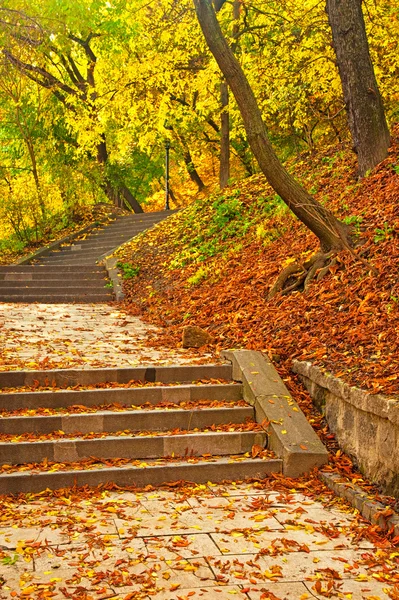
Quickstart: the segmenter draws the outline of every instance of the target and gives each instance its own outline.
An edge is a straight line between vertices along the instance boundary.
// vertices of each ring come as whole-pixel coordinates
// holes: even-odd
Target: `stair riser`
[[[71,253],[73,255],[80,253],[83,249],[86,252],[96,251],[102,253],[108,249],[110,245],[106,244],[94,243],[91,242],[84,245],[73,246],[63,249],[63,254]]]
[[[22,409],[33,409],[38,407],[47,408],[65,408],[76,405],[82,405],[88,407],[117,403],[123,406],[138,406],[148,403],[155,405],[164,402],[172,402],[178,404],[184,402],[193,402],[203,400],[223,400],[232,402],[242,399],[242,388],[238,385],[225,385],[215,386],[209,385],[195,386],[184,385],[180,386],[116,389],[56,392],[33,392],[9,394],[0,394],[0,410],[12,411]],[[5,375],[18,376],[18,373],[0,373],[0,379],[6,380]],[[33,377],[27,377],[28,385],[32,384],[35,378],[34,374]],[[11,385],[4,385],[4,387],[14,387]],[[53,382],[50,376],[49,381]]]
[[[112,242],[117,242],[121,239],[128,239],[135,236],[148,228],[146,225],[141,228],[136,228],[129,230],[118,232],[110,232],[94,234],[85,240],[81,242],[75,242],[75,244],[81,244],[83,245],[91,243],[107,244],[112,246]]]
[[[35,381],[40,385],[54,385],[58,387],[66,387],[80,385],[90,385],[107,382],[112,382],[125,384],[132,380],[145,382],[180,383],[196,381],[203,379],[217,379],[232,380],[232,366],[224,363],[219,365],[206,365],[137,367],[114,369],[88,369],[80,370],[72,369],[37,371],[0,372],[0,387],[12,387],[36,385]],[[213,386],[192,386],[196,389],[210,390]],[[233,386],[241,391],[241,386]],[[113,390],[101,390],[109,393]],[[0,399],[4,398],[4,394],[0,394]]]
[[[0,288],[0,298],[4,295],[10,295],[19,296],[23,295],[27,296],[46,295],[57,295],[55,296],[64,295],[76,295],[101,294],[99,295],[105,294],[109,295],[110,289],[105,287],[105,283],[100,282],[98,285],[94,284],[90,285],[70,286],[66,286],[59,282],[58,286],[52,285],[54,286],[43,285],[39,287],[30,285],[26,283],[23,287],[13,287]]]
[[[242,480],[249,478],[264,478],[274,473],[282,473],[282,461],[278,459],[269,461],[253,460],[248,460],[237,462],[231,462],[191,464],[169,464],[144,468],[106,468],[99,470],[77,471],[67,471],[55,473],[13,473],[6,476],[0,476],[0,494],[38,493],[46,489],[55,490],[68,487],[95,486],[112,482],[121,487],[134,486],[140,488],[150,485],[155,486],[178,481],[193,481],[197,483],[218,482],[229,479]]]
[[[50,265],[58,266],[62,269],[64,265],[71,266],[91,266],[95,267],[96,263],[100,256],[91,257],[87,257],[82,255],[81,257],[72,257],[68,256],[62,257],[63,256],[51,257],[47,257],[43,259],[43,264]]]
[[[77,268],[77,267],[65,265],[61,270],[59,267],[49,265],[45,266],[39,265],[24,265],[18,266],[14,266],[0,267],[0,278],[5,279],[6,277],[28,275],[35,277],[38,276],[45,277],[47,276],[51,278],[55,274],[59,276],[61,274],[67,276],[74,276],[81,274],[90,275],[94,274],[97,276],[106,275],[106,269],[101,266],[91,267],[93,266],[81,267]]]
[[[202,433],[186,435],[181,435],[146,437],[124,437],[118,436],[87,440],[82,439],[47,441],[40,442],[0,443],[0,464],[11,464],[15,465],[39,462],[45,460],[65,463],[74,462],[94,457],[101,459],[114,459],[119,458],[132,460],[143,459],[154,459],[172,456],[178,457],[191,456],[213,455],[226,456],[250,452],[254,444],[264,447],[266,443],[266,434],[262,432],[218,432],[216,433]]]
[[[128,234],[133,231],[134,232],[141,231],[145,229],[153,226],[160,222],[159,218],[158,220],[148,220],[144,222],[140,223],[134,223],[124,224],[116,226],[110,226],[102,230],[98,230],[94,232],[89,236],[84,239],[90,239],[96,236],[115,234]]]
[[[97,257],[107,251],[109,247],[108,246],[100,249],[94,248],[85,248],[78,251],[71,251],[69,248],[62,252],[57,252],[51,253],[45,257],[46,259],[53,258],[62,258],[66,261],[67,257],[69,260],[75,258],[79,258],[80,254],[86,258],[90,258]]]
[[[4,290],[9,293],[19,293],[17,289],[41,289],[44,291],[56,289],[60,289],[76,291],[76,288],[72,286],[66,286],[64,277],[59,279],[30,280],[18,281],[0,281],[0,293],[4,293]],[[107,281],[103,279],[95,279],[79,280],[79,287],[83,290],[98,290],[103,291]],[[72,284],[76,282],[76,278],[70,280]]]
[[[11,417],[0,419],[0,433],[4,434],[19,435],[23,433],[34,433],[39,435],[61,430],[68,434],[83,433],[99,433],[104,432],[109,433],[126,430],[137,431],[170,431],[175,429],[188,430],[197,428],[202,429],[215,425],[227,423],[238,424],[243,423],[248,419],[254,418],[254,410],[250,407],[234,407],[230,408],[191,410],[140,411],[134,411],[113,413],[106,411],[89,414],[63,415],[36,417]]]
[[[113,295],[101,295],[99,294],[94,296],[90,295],[85,296],[71,295],[56,296],[42,295],[38,295],[34,296],[28,296],[6,295],[0,296],[0,302],[5,303],[21,303],[28,304],[32,303],[51,304],[88,303],[106,303],[114,300],[115,299]]]

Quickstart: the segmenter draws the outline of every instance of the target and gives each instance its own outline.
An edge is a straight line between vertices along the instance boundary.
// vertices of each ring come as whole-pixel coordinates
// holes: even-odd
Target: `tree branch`
[[[13,55],[10,51],[3,49],[3,54],[8,61],[21,72],[40,85],[48,89],[58,88],[71,96],[76,96],[77,92],[72,88],[62,82],[47,71],[39,67],[25,63]]]

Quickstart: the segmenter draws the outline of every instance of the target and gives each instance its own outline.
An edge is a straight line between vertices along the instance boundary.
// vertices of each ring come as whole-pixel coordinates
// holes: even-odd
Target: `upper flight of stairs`
[[[242,400],[242,386],[232,381],[232,366],[216,365],[127,368],[120,369],[0,372],[0,470],[0,494],[36,492],[74,486],[109,484],[140,487],[182,480],[200,482],[263,476],[282,471],[282,460],[271,457],[256,458],[267,444],[266,432],[255,421],[254,408]],[[256,451],[252,458],[253,447]]]
[[[86,234],[84,239],[76,240],[71,244],[52,251],[38,259],[32,264],[0,266],[0,302],[30,303],[34,302],[49,303],[90,302],[106,302],[114,300],[114,291],[107,286],[108,280],[106,268],[95,264],[98,260],[104,257],[114,249],[141,232],[159,222],[171,214],[171,210],[152,213],[134,214],[121,217],[90,234]]]

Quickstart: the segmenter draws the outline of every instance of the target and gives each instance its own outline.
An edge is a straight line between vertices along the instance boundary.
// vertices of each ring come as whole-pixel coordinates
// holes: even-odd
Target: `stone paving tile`
[[[190,600],[202,599],[205,600],[248,600],[248,595],[241,590],[239,586],[208,587],[202,586],[200,589],[196,588],[183,588],[179,587],[175,592],[165,591],[160,592],[150,597],[154,597],[157,600],[175,600],[179,597]]]
[[[151,596],[143,596],[144,600],[155,598],[157,600],[176,600],[180,599],[185,600],[248,600],[248,595],[242,591],[241,586],[220,586],[215,583],[215,585],[210,586],[208,582],[204,582],[200,588],[196,587],[184,587],[180,586],[175,590],[165,589],[157,591],[151,591]],[[133,593],[131,587],[122,587],[114,591],[117,592],[108,599],[111,600],[124,600],[129,593]]]
[[[275,548],[283,552],[285,549],[290,550],[304,551],[323,550],[333,550],[339,548],[357,547],[366,549],[373,548],[370,542],[363,540],[357,545],[353,545],[348,537],[342,534],[331,539],[317,532],[312,532],[304,530],[290,530],[264,531],[260,530],[247,532],[215,533],[210,534],[222,554],[250,554],[259,552],[268,548]]]
[[[314,597],[309,594],[308,590],[303,582],[298,582],[292,581],[288,583],[268,583],[262,584],[261,589],[257,589],[252,585],[247,593],[247,597],[251,600],[263,600],[265,592],[270,592],[279,600],[309,600]]]
[[[155,517],[149,513],[147,515],[132,525],[129,521],[115,519],[115,523],[120,537],[123,538],[133,533],[139,537],[148,537],[152,534],[165,536],[170,535],[187,534],[193,532],[188,523],[176,515],[174,519],[169,516],[163,515]],[[201,530],[200,525],[196,529]]]
[[[19,543],[41,543],[43,544],[47,542],[51,545],[64,544],[70,542],[70,537],[67,532],[49,528],[31,527],[24,528],[22,527],[9,527],[0,529],[0,546],[9,549],[15,549]]]
[[[85,368],[106,366],[111,367],[126,367],[152,363],[165,364],[183,364],[194,360],[191,352],[180,348],[162,350],[150,348],[147,343],[150,335],[156,333],[156,328],[110,304],[22,304],[0,303],[0,346],[2,350],[0,365],[1,370],[20,368],[37,368],[37,363],[50,359],[53,365],[58,365],[62,368]],[[210,355],[204,355],[210,360]]]
[[[283,526],[272,516],[265,512],[260,511],[256,513],[252,513],[229,511],[218,509],[202,512],[199,509],[191,514],[182,516],[182,521],[186,522],[189,527],[200,530],[204,532],[241,530],[246,528],[276,530],[283,529]]]
[[[141,505],[146,511],[152,515],[156,516],[160,515],[168,515],[172,517],[177,517],[187,511],[192,511],[192,506],[186,500],[182,500],[182,502],[178,502],[169,500],[168,501],[161,499],[141,499]]]
[[[303,580],[311,578],[317,578],[319,573],[327,578],[331,578],[329,569],[333,569],[340,578],[354,578],[360,575],[365,576],[367,572],[366,566],[362,565],[361,556],[362,550],[358,551],[351,549],[341,549],[312,552],[290,552],[283,555],[270,556],[253,554],[243,555],[239,554],[225,556],[221,558],[211,557],[208,561],[218,580],[230,584],[236,584],[243,583],[247,584],[270,580],[285,582]]]
[[[279,507],[274,507],[271,509],[274,516],[282,525],[290,524],[308,526],[315,524],[321,525],[319,524],[327,523],[331,526],[339,527],[340,526],[349,526],[357,519],[354,515],[349,513],[347,514],[333,509],[329,510],[322,508],[314,508],[307,506],[303,508],[293,509],[290,507],[285,508]]]
[[[221,555],[221,553],[210,535],[204,534],[192,534],[192,535],[158,536],[144,538],[149,559],[171,560],[175,560],[179,557],[187,559],[198,557],[214,556]]]
[[[389,586],[388,586],[371,578],[367,581],[357,581],[353,579],[346,579],[342,582],[336,581],[334,585],[332,598],[339,598],[351,600],[387,600],[393,598],[388,594]],[[318,594],[314,587],[315,584],[306,583],[309,590],[309,599],[315,597],[321,600],[325,598],[325,595]],[[323,587],[325,590],[326,586],[324,583]]]
[[[251,498],[244,496],[238,496],[229,498],[217,497],[210,499],[189,498],[189,502],[193,509],[190,513],[184,513],[183,518],[188,522],[194,522],[202,526],[204,531],[230,531],[234,529],[244,529],[248,528],[277,530],[284,528],[275,517],[271,508],[259,510],[254,508],[251,502]]]

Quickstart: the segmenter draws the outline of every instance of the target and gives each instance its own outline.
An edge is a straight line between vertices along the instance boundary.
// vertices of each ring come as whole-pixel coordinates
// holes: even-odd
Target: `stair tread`
[[[179,403],[171,401],[167,401],[160,403],[147,403],[140,405],[125,405],[117,403],[103,404],[86,406],[79,404],[62,407],[53,408],[49,407],[21,408],[16,410],[0,410],[0,431],[2,423],[7,419],[48,419],[79,416],[86,417],[95,415],[99,416],[118,415],[129,415],[133,413],[142,414],[157,414],[161,412],[167,412],[186,413],[194,411],[198,412],[211,411],[215,412],[222,410],[226,411],[237,412],[247,408],[254,409],[244,400],[235,400],[233,405],[232,401],[224,400],[213,400],[201,399],[203,400],[190,401]]]
[[[50,385],[54,387],[67,388],[71,386],[83,385],[88,387],[94,384],[99,385],[108,382],[119,384],[126,384],[133,380],[150,383],[162,383],[187,384],[202,379],[221,379],[232,380],[232,368],[230,364],[207,363],[209,364],[172,365],[168,366],[147,364],[140,367],[102,368],[72,369],[0,371],[0,388],[14,388],[24,386]]]
[[[76,290],[82,290],[89,289],[90,293],[97,290],[102,292],[105,284],[101,281],[97,284],[93,283],[92,285],[82,284],[78,285],[68,286],[63,285],[61,279],[58,286],[43,285],[39,288],[29,285],[29,282],[24,282],[25,285],[21,286],[17,286],[7,287],[6,290],[7,295],[10,295],[12,293],[23,293],[24,291],[35,290],[36,294],[38,289],[49,291],[47,290],[56,291],[55,293],[60,293],[56,290],[70,290],[70,294],[75,293]],[[2,290],[0,288],[0,295],[2,294]]]
[[[175,438],[188,436],[192,438],[206,435],[212,437],[219,437],[223,436],[230,437],[238,433],[242,433],[255,434],[264,432],[263,428],[257,423],[253,421],[249,423],[229,423],[216,425],[211,425],[202,429],[178,429],[164,431],[138,430],[132,430],[128,429],[110,432],[98,432],[82,433],[78,431],[69,433],[60,430],[49,433],[28,433],[14,434],[0,433],[0,447],[3,451],[7,446],[14,447],[17,442],[20,449],[21,446],[41,445],[51,443],[59,444],[73,442],[95,442],[100,440],[104,442],[122,439],[126,441],[137,440],[147,441],[156,438]]]
[[[165,387],[178,387],[178,389],[190,386],[200,387],[211,386],[217,388],[224,386],[225,388],[242,386],[238,382],[221,378],[213,378],[211,379],[203,378],[181,383],[173,381],[163,382],[162,380],[156,381],[150,381],[146,379],[130,379],[124,382],[115,380],[81,383],[74,383],[62,385],[57,385],[56,382],[51,380],[52,371],[38,372],[42,376],[48,373],[45,382],[41,383],[37,380],[33,379],[32,384],[21,385],[16,387],[2,385],[0,395],[5,394],[36,393],[34,394],[47,393],[55,393],[108,390],[154,388]],[[28,372],[32,381],[35,371]],[[133,374],[136,372],[133,367]],[[58,374],[60,372],[54,371]]]
[[[70,472],[74,474],[79,471],[83,474],[98,470],[115,471],[120,469],[125,470],[133,468],[147,469],[170,466],[193,465],[214,463],[223,465],[241,463],[260,465],[267,462],[276,463],[282,463],[281,459],[276,458],[272,451],[265,451],[264,456],[252,458],[248,455],[242,454],[236,454],[228,456],[212,455],[206,455],[195,457],[161,457],[154,459],[139,460],[121,459],[100,459],[96,457],[92,457],[71,463],[66,462],[62,463],[58,463],[46,460],[41,463],[30,463],[27,469],[21,470],[19,466],[5,465],[1,468],[0,477],[0,481],[10,475],[33,477],[48,474],[52,475]]]
[[[263,477],[276,473],[283,473],[283,460],[271,457],[253,458],[241,455],[227,457],[217,456],[179,459],[131,460],[109,460],[100,461],[92,459],[72,464],[55,464],[47,463],[26,466],[26,470],[0,473],[0,488],[4,494],[36,493],[48,489],[56,490],[62,488],[88,486],[116,485],[121,488],[134,486],[140,488],[150,485],[154,486],[181,481],[194,481],[198,484],[210,481],[221,481],[229,479],[240,480]]]

